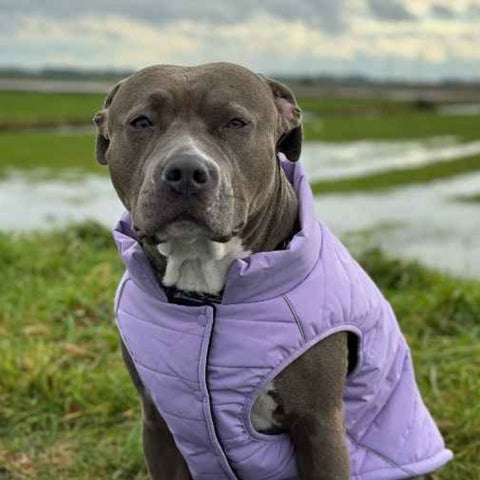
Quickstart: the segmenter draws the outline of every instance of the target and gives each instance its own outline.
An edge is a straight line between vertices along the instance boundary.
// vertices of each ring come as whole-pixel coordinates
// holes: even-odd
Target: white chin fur
[[[251,252],[244,250],[239,237],[234,237],[226,243],[216,242],[200,237],[192,240],[184,241],[177,239],[157,244],[158,251],[167,258],[167,263],[163,283],[166,287],[173,286],[181,290],[212,294],[217,294],[223,289],[228,269],[233,259],[247,257]]]

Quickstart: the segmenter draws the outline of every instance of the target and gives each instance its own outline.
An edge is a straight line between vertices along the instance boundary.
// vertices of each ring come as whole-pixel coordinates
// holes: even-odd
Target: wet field
[[[429,266],[437,267],[459,275],[480,276],[480,235],[479,204],[459,200],[474,195],[480,191],[480,172],[428,183],[366,193],[328,194],[317,196],[316,213],[336,234],[355,240],[355,246],[378,245],[396,256],[417,259]],[[31,170],[26,174],[13,170],[0,183],[0,224],[3,230],[22,231],[46,229],[88,219],[93,219],[111,228],[123,210],[106,175],[82,174],[70,169],[57,179],[46,179],[41,170]],[[306,142],[301,157],[311,181],[361,176],[374,172],[404,169],[423,164],[453,161],[459,157],[480,153],[480,142],[457,142],[453,136],[412,141],[363,141],[331,143],[327,142]]]
[[[480,276],[480,203],[474,201],[480,194],[480,112],[476,90],[393,88],[380,90],[377,98],[367,89],[353,90],[346,88],[328,91],[299,88],[296,93],[306,97],[300,101],[304,114],[306,139],[301,158],[317,194],[316,207],[318,216],[335,232],[360,249],[367,245],[377,245],[396,256],[416,259],[427,265],[465,276]],[[110,87],[108,82],[71,82],[4,79],[0,83],[0,98],[5,108],[0,109],[0,142],[3,148],[0,154],[0,230],[23,232],[51,228],[92,218],[110,229],[123,210],[109,181],[106,169],[97,165],[94,159],[94,128],[87,123],[103,101],[103,93]],[[421,95],[428,99],[427,104],[418,101]]]

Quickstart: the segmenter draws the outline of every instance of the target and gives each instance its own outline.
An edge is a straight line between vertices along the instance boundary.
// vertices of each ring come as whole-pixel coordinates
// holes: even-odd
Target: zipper
[[[216,306],[212,301],[204,304],[206,309],[211,309],[211,317],[207,314],[208,344],[205,352],[204,367],[205,388],[204,411],[208,416],[207,429],[209,430],[210,440],[217,456],[223,469],[226,474],[226,478],[230,480],[238,480],[238,479],[231,466],[220,442],[215,424],[208,385],[208,364],[211,344],[216,318]]]

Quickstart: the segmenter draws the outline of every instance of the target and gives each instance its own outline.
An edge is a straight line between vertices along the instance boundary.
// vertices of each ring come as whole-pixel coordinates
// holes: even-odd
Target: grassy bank
[[[394,111],[382,113],[371,116],[355,115],[357,116],[345,115],[318,117],[305,124],[305,139],[310,140],[320,140],[334,142],[367,140],[389,140],[425,138],[439,136],[455,135],[459,140],[474,140],[479,138],[480,124],[480,116],[439,115],[434,112],[415,111],[414,112]]]
[[[62,134],[44,133],[6,132],[0,133],[0,143],[2,147],[0,158],[0,177],[14,169],[26,171],[34,169],[42,169],[48,178],[60,175],[69,169],[75,168],[82,172],[98,173],[106,173],[106,169],[99,166],[95,159],[95,137],[92,129],[92,134]]]
[[[440,162],[430,164],[415,168],[393,170],[357,177],[317,182],[312,185],[313,192],[318,195],[332,193],[350,193],[362,191],[369,192],[373,190],[381,190],[422,183],[428,183],[434,181],[480,170],[480,156],[477,155],[452,161]]]
[[[0,369],[0,478],[47,480],[147,479],[141,456],[138,402],[121,361],[115,329],[112,323],[112,302],[114,290],[123,269],[108,232],[92,223],[57,232],[19,236],[0,234],[0,260],[2,267],[2,281],[0,285],[0,348],[2,352]],[[392,302],[411,345],[421,390],[449,445],[456,453],[456,460],[440,475],[440,479],[457,480],[480,478],[478,451],[480,447],[480,406],[477,401],[480,388],[480,363],[473,361],[480,356],[480,284],[453,279],[413,264],[387,259],[380,252],[370,251],[360,260]]]
[[[96,94],[51,93],[8,91],[0,91],[0,129],[8,129],[45,126],[74,125],[90,125],[94,113],[100,109],[103,103],[104,95]]]
[[[473,203],[480,203],[480,193],[476,194],[470,195],[460,196],[454,197],[457,199],[456,200],[464,202]]]

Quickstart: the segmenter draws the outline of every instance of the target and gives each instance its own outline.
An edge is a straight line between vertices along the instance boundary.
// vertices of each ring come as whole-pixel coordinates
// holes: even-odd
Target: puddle
[[[324,195],[316,200],[316,213],[338,235],[366,230],[373,233],[371,241],[393,255],[417,259],[428,265],[461,275],[480,277],[480,204],[455,201],[460,196],[478,194],[480,183],[480,172],[422,185],[410,186],[382,193],[336,194]],[[92,218],[111,229],[123,210],[108,177],[90,175],[76,176],[74,182],[68,174],[65,179],[33,180],[35,175],[24,175],[17,172],[0,181],[0,224],[2,230],[25,231],[49,228]],[[480,142],[456,144],[453,137],[425,141],[399,142],[358,142],[339,144],[312,143],[305,145],[302,158],[311,179],[337,178],[384,169],[401,168],[412,165],[444,160],[455,152],[480,151]]]
[[[474,220],[480,217],[480,205],[452,201],[452,196],[476,194],[480,183],[480,172],[424,185],[407,187],[382,194],[351,194],[347,196],[334,194],[320,197],[316,200],[316,213],[335,232],[340,235],[365,229],[373,235],[370,243],[378,245],[393,255],[416,259],[427,265],[461,276],[480,277],[480,222]]]
[[[50,228],[90,219],[96,220],[108,227],[112,226],[123,211],[123,207],[117,198],[116,194],[107,177],[88,175],[74,182],[57,180],[32,181],[25,177],[17,174],[10,176],[0,183],[0,224],[2,230],[25,231]]]
[[[327,142],[307,142],[302,150],[301,160],[308,170],[312,181],[326,180],[357,177],[374,173],[416,167],[432,163],[449,161],[464,157],[480,154],[480,141],[465,143],[457,143],[455,137],[449,136],[424,140],[391,142],[387,141],[366,141],[333,143]]]

